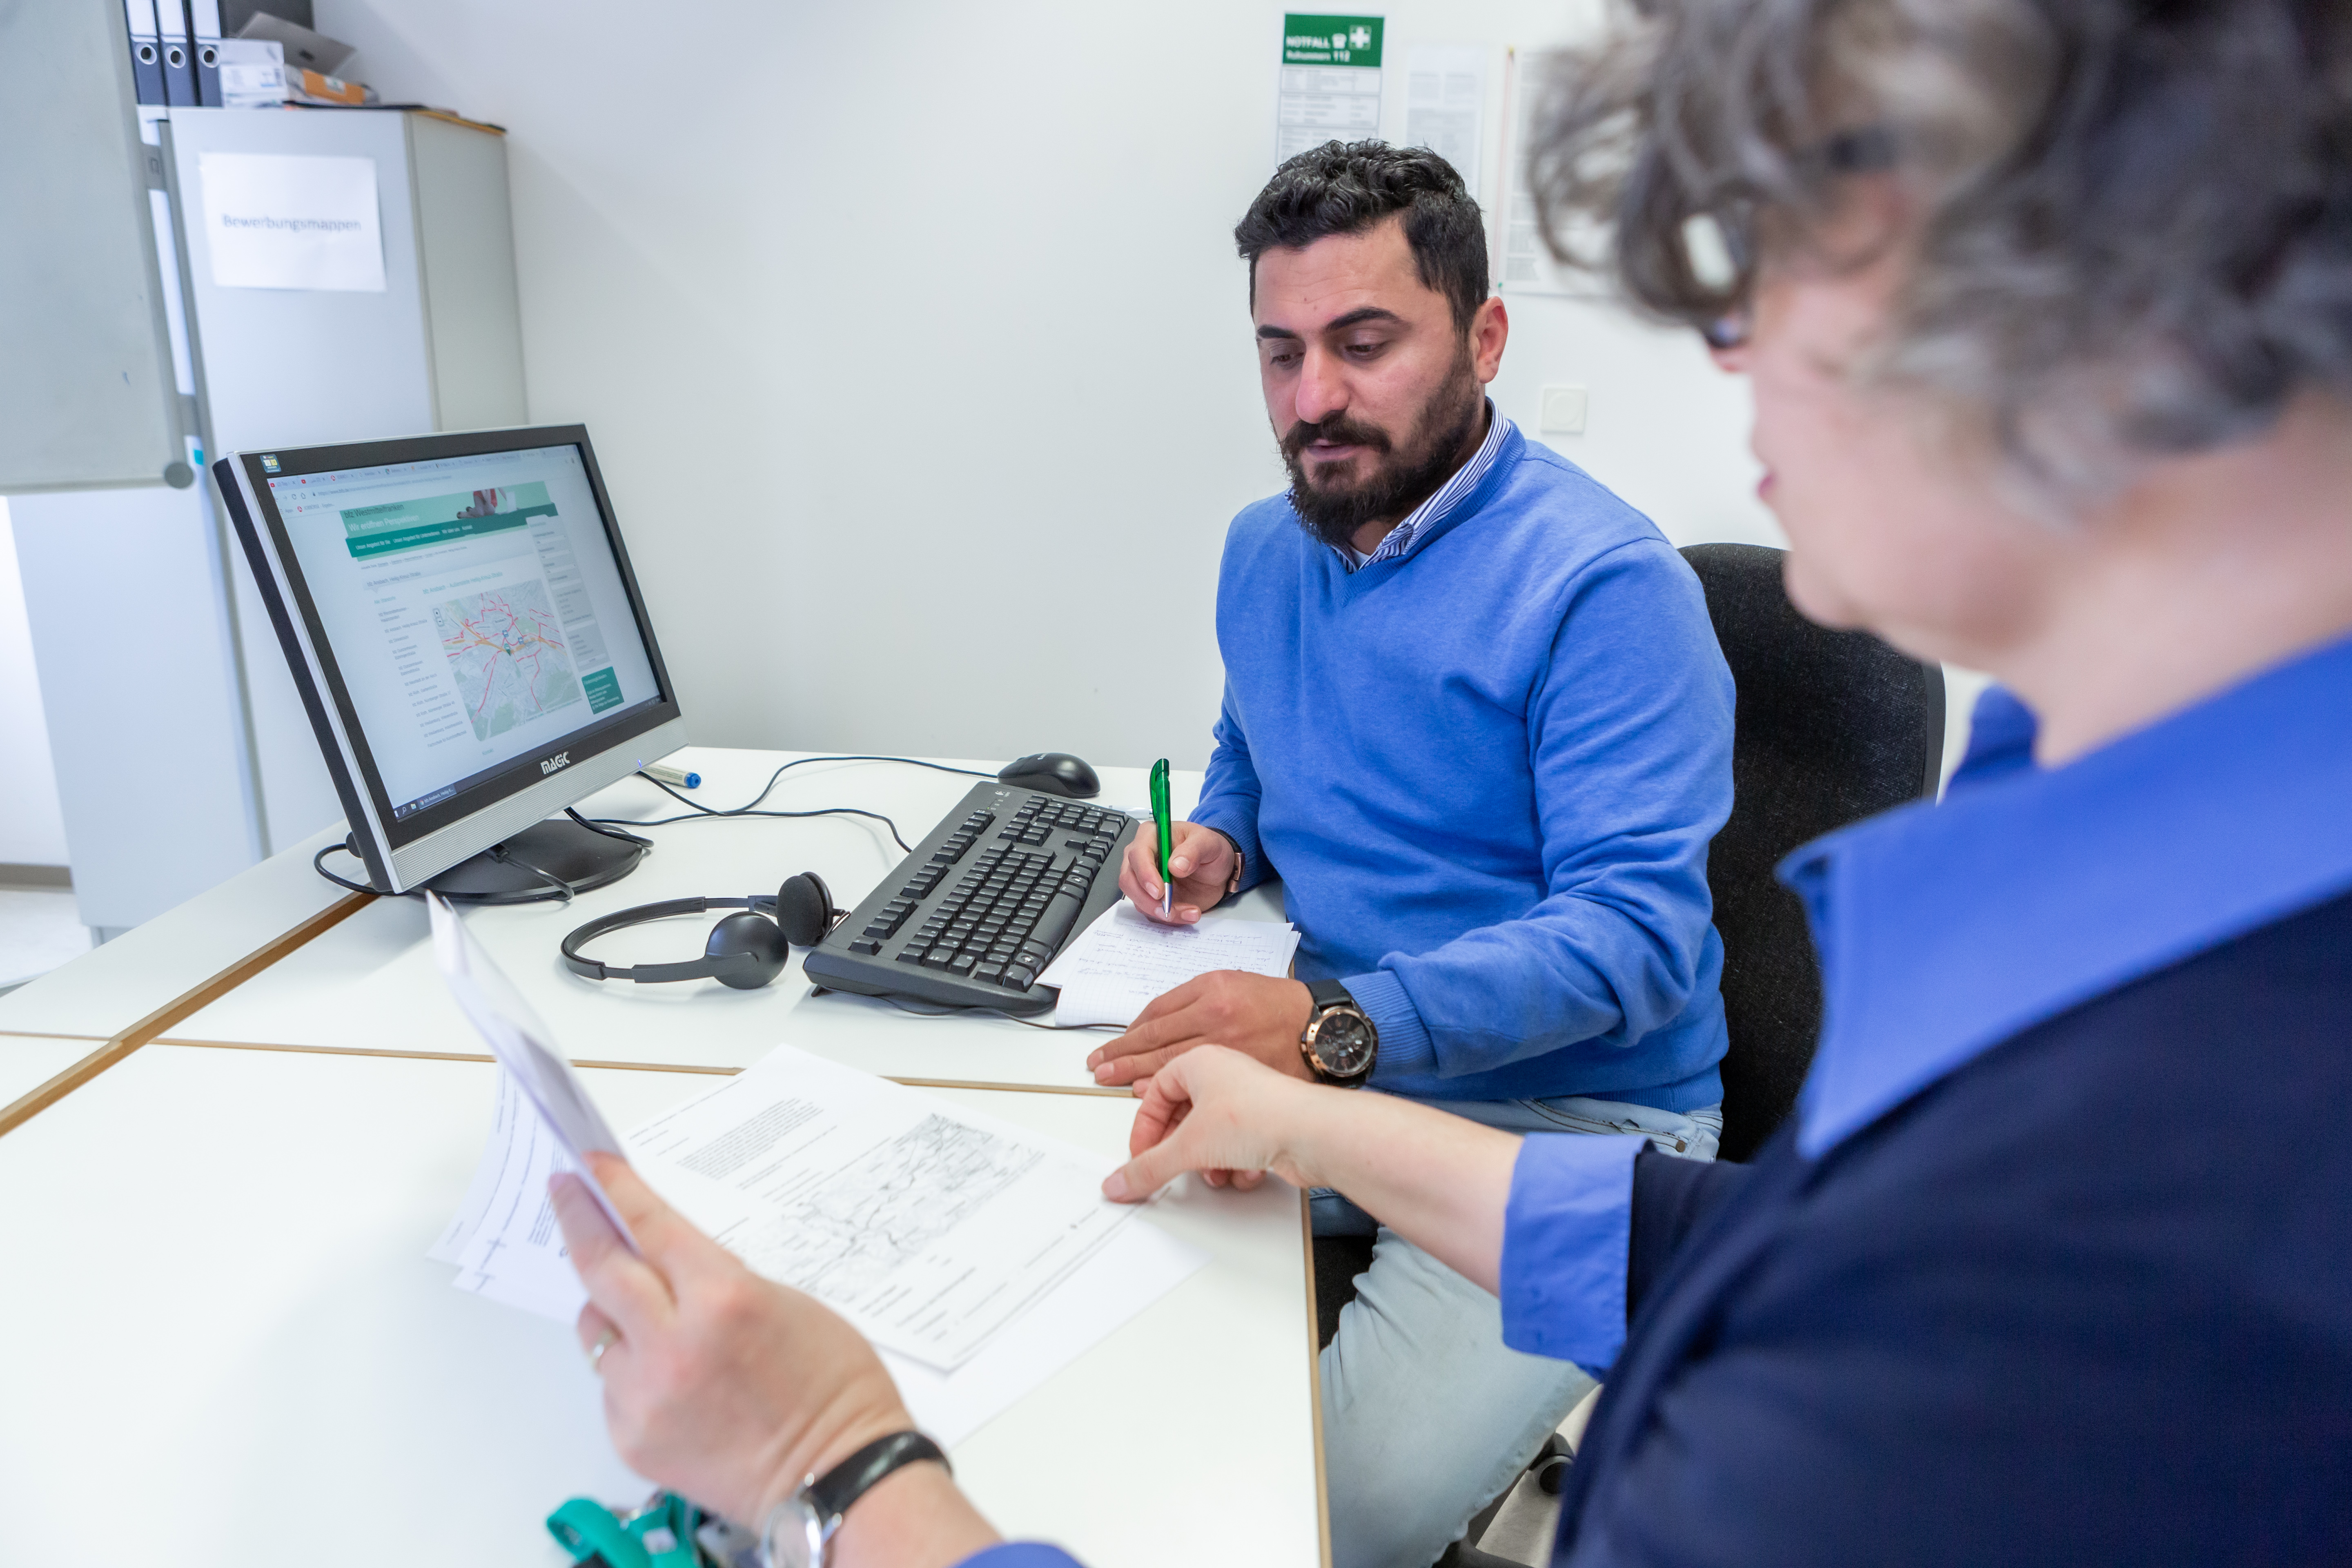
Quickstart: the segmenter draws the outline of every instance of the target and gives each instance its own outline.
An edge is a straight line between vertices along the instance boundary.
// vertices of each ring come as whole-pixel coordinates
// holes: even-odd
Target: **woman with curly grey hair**
[[[1137,1200],[1181,1173],[1269,1170],[1301,1186],[1332,1186],[1499,1297],[1511,1344],[1586,1364],[1607,1383],[1567,1486],[1555,1563],[2307,1563],[2352,1562],[2352,0],[1650,0],[1560,79],[1534,168],[1555,234],[1602,236],[1596,255],[1640,309],[1694,326],[1753,387],[1763,495],[1790,534],[1789,589],[1809,616],[1997,674],[1947,798],[1855,825],[1790,858],[1822,960],[1826,1020],[1799,1111],[1751,1165],[1675,1161],[1631,1138],[1513,1136],[1400,1100],[1298,1083],[1216,1047],[1181,1056],[1150,1080],[1112,1198]],[[1065,1564],[1054,1549],[999,1542],[936,1464],[908,1465],[866,1490],[842,1461],[907,1425],[887,1374],[854,1334],[809,1300],[757,1281],[614,1163],[600,1172],[646,1248],[632,1256],[573,1182],[559,1192],[616,1438],[632,1465],[769,1531],[781,1559],[922,1564]]]

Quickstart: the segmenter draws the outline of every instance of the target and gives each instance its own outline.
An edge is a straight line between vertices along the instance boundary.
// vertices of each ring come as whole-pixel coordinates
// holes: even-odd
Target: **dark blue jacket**
[[[1635,1165],[1628,1293],[1632,1324],[1570,1477],[1554,1562],[1581,1564],[2094,1564],[2352,1563],[2352,898],[2336,898],[2196,955],[2006,1039],[1809,1161],[1788,1129],[1748,1167],[1643,1155]]]

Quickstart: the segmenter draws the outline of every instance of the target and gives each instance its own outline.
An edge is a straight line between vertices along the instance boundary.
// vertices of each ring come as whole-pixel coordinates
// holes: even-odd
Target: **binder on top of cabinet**
[[[142,105],[161,105],[166,103],[163,59],[159,40],[155,0],[123,0],[131,54],[136,102]]]
[[[187,0],[193,61],[198,101],[204,107],[224,107],[224,100],[219,68],[223,36],[220,0]]]
[[[173,107],[198,107],[195,74],[185,0],[155,0],[157,28],[163,66],[165,101]]]

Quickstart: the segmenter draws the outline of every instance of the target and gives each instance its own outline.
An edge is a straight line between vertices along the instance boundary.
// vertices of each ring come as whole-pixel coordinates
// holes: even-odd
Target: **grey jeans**
[[[1377,1222],[1339,1193],[1318,1189],[1311,1197],[1316,1235],[1373,1235],[1374,1255],[1319,1362],[1333,1568],[1427,1568],[1465,1529],[1470,1518],[1507,1487],[1595,1381],[1570,1363],[1521,1353],[1504,1346],[1496,1299]],[[1433,1103],[1438,1108],[1513,1131],[1643,1133],[1668,1152],[1712,1159],[1721,1127],[1720,1105],[1684,1114],[1612,1101],[1571,1097],[1544,1100]]]

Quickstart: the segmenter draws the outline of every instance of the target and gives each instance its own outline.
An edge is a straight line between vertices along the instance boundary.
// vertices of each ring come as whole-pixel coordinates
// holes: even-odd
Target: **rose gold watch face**
[[[1318,1065],[1326,1075],[1338,1079],[1351,1079],[1363,1076],[1370,1068],[1377,1037],[1368,1020],[1353,1009],[1337,1008],[1322,1013],[1314,1028],[1311,1049]]]

